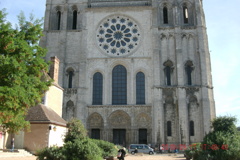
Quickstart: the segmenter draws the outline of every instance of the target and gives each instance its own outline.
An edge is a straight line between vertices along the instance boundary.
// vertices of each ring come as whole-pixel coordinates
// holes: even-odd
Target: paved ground
[[[158,155],[145,155],[145,154],[142,156],[136,156],[130,155],[125,158],[125,160],[185,160],[184,156],[181,154],[174,156],[175,155],[170,155],[166,154],[162,155],[156,154]]]
[[[185,159],[182,154],[176,155],[177,156],[165,154],[161,155],[157,154],[158,155],[148,155],[144,154],[143,156],[139,155],[137,156],[131,155],[127,155],[129,156],[125,157],[125,160],[185,160]],[[0,153],[0,160],[36,160],[36,157],[35,156],[19,157],[11,157],[9,154],[8,156],[10,157],[2,157]],[[79,160],[81,160],[80,158]]]

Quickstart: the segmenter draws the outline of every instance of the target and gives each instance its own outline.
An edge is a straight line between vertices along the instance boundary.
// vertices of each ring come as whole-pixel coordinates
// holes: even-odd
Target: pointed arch
[[[164,67],[165,79],[165,84],[169,86],[172,84],[172,78],[173,66],[173,62],[169,60],[168,60],[162,64],[166,67]]]
[[[70,67],[71,68],[69,68],[66,70],[68,78],[68,88],[73,88],[73,79],[74,73],[74,69]]]
[[[187,5],[185,3],[183,6],[183,20],[184,24],[188,24],[189,20],[188,21],[189,17],[189,15],[188,11],[189,13]]]
[[[191,62],[190,60],[186,62],[185,65],[186,79],[187,85],[192,85],[192,73],[194,68],[193,65],[192,60]]]
[[[88,128],[99,128],[103,127],[103,122],[104,124],[103,119],[102,117],[99,113],[95,112],[93,113],[88,117],[87,124]]]
[[[136,116],[135,120],[135,124],[140,128],[150,128],[151,126],[151,117],[147,114],[143,112],[141,113],[140,113]]]
[[[163,22],[164,24],[168,24],[168,10],[167,6],[164,6],[163,9]]]
[[[145,76],[143,72],[138,72],[136,75],[136,104],[145,104]]]
[[[57,30],[60,30],[61,26],[61,11],[58,10],[57,13]]]
[[[93,76],[93,93],[92,98],[93,96],[92,103],[94,105],[102,105],[103,91],[103,77],[101,73],[100,72],[96,72]]]
[[[130,128],[131,126],[131,119],[128,113],[125,112],[121,110],[117,110],[113,112],[112,112],[108,119],[109,126],[112,128]]]
[[[115,105],[122,105],[127,104],[127,72],[126,68],[122,65],[118,65],[114,67],[112,71],[112,104]]]

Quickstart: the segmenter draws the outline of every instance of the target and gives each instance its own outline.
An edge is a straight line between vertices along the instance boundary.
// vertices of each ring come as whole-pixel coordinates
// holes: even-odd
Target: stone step
[[[0,157],[19,157],[34,156],[32,154],[27,151],[23,149],[14,149],[14,152],[11,152],[11,149],[2,149],[4,150],[0,150]]]

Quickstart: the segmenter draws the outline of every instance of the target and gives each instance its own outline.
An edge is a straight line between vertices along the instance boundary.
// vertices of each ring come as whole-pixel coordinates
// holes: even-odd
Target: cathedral
[[[215,116],[215,105],[213,93],[210,56],[202,0],[46,0],[46,6],[44,26],[44,36],[41,40],[40,45],[48,50],[46,57],[47,62],[52,57],[57,57],[59,61],[58,83],[64,90],[63,99],[62,116],[66,121],[74,117],[81,120],[87,129],[90,137],[104,140],[127,147],[130,144],[149,144],[153,146],[165,144],[189,144],[201,141],[205,135],[210,131],[211,121]]]

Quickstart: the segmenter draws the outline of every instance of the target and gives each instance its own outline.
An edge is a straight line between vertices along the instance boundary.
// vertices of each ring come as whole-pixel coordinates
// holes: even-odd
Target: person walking
[[[160,154],[162,154],[164,149],[163,146],[160,146]]]
[[[117,158],[120,160],[124,160],[124,158],[126,154],[125,148],[120,149],[118,150],[118,154]]]
[[[12,138],[11,143],[11,152],[14,152],[14,138]]]

